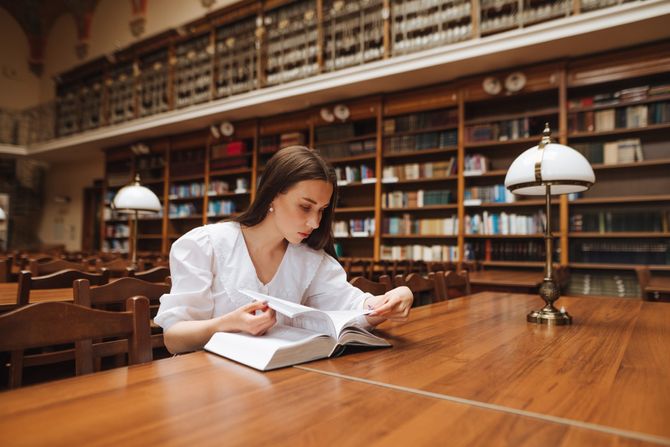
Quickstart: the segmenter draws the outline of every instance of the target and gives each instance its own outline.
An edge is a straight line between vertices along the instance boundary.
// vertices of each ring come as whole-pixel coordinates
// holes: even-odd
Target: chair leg
[[[9,369],[9,381],[8,385],[9,389],[17,388],[21,387],[22,383],[23,365],[23,350],[17,350],[11,352],[10,364]]]

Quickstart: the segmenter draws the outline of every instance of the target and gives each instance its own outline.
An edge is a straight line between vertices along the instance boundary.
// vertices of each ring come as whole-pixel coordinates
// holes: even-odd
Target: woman
[[[261,179],[255,199],[248,209],[232,221],[199,227],[187,233],[173,244],[170,255],[172,282],[171,292],[163,296],[155,322],[164,328],[164,343],[171,353],[200,350],[215,332],[224,331],[261,335],[276,323],[278,317],[265,303],[252,301],[238,290],[245,288],[324,310],[368,308],[374,310],[360,322],[374,326],[386,320],[406,321],[414,298],[408,287],[398,287],[378,297],[365,293],[347,283],[345,271],[334,258],[332,223],[337,196],[337,185],[334,170],[313,150],[298,145],[279,150],[268,163]]]

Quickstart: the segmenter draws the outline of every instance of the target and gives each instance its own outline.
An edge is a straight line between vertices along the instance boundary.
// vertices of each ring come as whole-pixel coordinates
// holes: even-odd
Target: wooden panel
[[[556,63],[552,64],[530,67],[522,67],[511,70],[486,74],[467,79],[463,83],[464,100],[467,102],[509,97],[523,94],[549,90],[559,88],[560,74],[563,64]],[[526,77],[526,83],[522,90],[517,93],[511,94],[507,94],[504,86],[506,78],[512,73],[518,71],[522,72]],[[484,91],[482,84],[485,79],[491,76],[497,78],[503,86],[501,92],[497,95],[492,95]]]
[[[132,157],[132,152],[130,148],[130,144],[124,146],[111,148],[102,150],[105,152],[105,157],[107,161],[114,161],[119,160],[128,159]]]
[[[310,110],[305,110],[300,112],[291,114],[286,114],[261,120],[259,127],[260,136],[271,135],[280,133],[306,129],[309,127],[309,123],[311,112]]]
[[[427,89],[416,90],[408,91],[397,94],[392,94],[385,98],[384,102],[383,111],[384,116],[396,115],[427,111],[427,110],[450,107],[454,107],[458,105],[458,99],[457,88],[452,84],[445,86],[433,86]]]
[[[256,131],[256,125],[257,121],[255,120],[247,120],[233,123],[235,130],[231,138],[234,139],[250,139],[255,137]]]
[[[219,9],[208,14],[207,18],[211,21],[212,25],[216,27],[255,15],[259,14],[261,11],[261,1],[257,0],[246,0],[237,2],[232,5]]]
[[[209,137],[209,129],[203,130],[175,136],[171,137],[171,150],[190,149],[200,147],[204,148],[205,147]]]
[[[198,352],[173,358],[42,385],[33,386],[4,393],[0,414],[0,427],[5,437],[18,445],[37,445],[48,444],[77,445],[83,437],[92,445],[131,445],[141,437],[143,443],[151,445],[220,445],[223,439],[226,445],[392,445],[440,445],[448,438],[450,445],[618,445],[623,446],[652,445],[614,434],[604,433],[530,417],[517,415],[429,397],[291,368],[264,374],[207,353]],[[40,421],[40,430],[34,429],[36,419]]]
[[[566,308],[574,318],[573,326],[556,327],[527,324],[527,312],[542,307],[543,301],[537,296],[485,292],[469,297],[414,309],[409,322],[404,324],[388,324],[381,335],[393,343],[393,352],[371,351],[358,356],[318,362],[312,368],[468,399],[651,434],[670,438],[667,416],[670,412],[670,327],[670,308],[667,304],[615,298],[604,299],[563,297],[556,304]]]
[[[568,63],[568,86],[572,87],[589,85],[635,77],[656,74],[670,71],[670,42],[663,42],[661,44],[607,53],[586,58]]]

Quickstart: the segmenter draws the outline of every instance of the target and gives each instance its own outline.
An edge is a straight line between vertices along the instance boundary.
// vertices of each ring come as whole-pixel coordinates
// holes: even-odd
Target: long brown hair
[[[322,180],[332,184],[333,192],[328,206],[323,212],[319,227],[313,230],[308,238],[303,241],[311,248],[318,250],[322,249],[335,258],[334,241],[332,226],[334,214],[334,208],[337,201],[337,180],[334,169],[315,150],[302,146],[290,146],[280,150],[269,160],[261,177],[255,198],[248,209],[232,220],[248,227],[255,226],[264,220],[275,197],[279,194],[286,192],[297,183],[307,180]]]

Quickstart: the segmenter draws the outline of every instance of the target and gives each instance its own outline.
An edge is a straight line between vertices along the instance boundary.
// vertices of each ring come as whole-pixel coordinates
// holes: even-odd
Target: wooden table
[[[54,301],[58,301],[73,302],[73,292],[71,286],[70,288],[54,289],[45,289],[31,290],[30,295],[30,303]],[[18,283],[0,283],[0,312],[6,312],[15,308],[16,306],[18,290]]]
[[[657,277],[651,276],[649,283],[645,287],[645,293],[652,293],[656,292],[661,293],[670,293],[670,277],[666,276],[660,277],[662,276],[655,276]]]
[[[495,291],[525,293],[536,293],[543,280],[544,276],[543,271],[537,270],[520,271],[518,270],[484,270],[482,271],[473,271],[469,272],[469,277],[473,293],[484,291]]]
[[[382,332],[393,342],[394,348],[365,351],[263,374],[208,353],[200,352],[131,367],[0,393],[0,433],[13,445],[144,445],[151,444],[184,445],[447,445],[670,445],[670,327],[670,308],[667,304],[617,299],[562,298],[560,302],[573,314],[575,325],[567,327],[536,326],[525,322],[525,313],[541,304],[535,296],[486,293],[415,309],[411,320],[404,325],[388,324]]]

